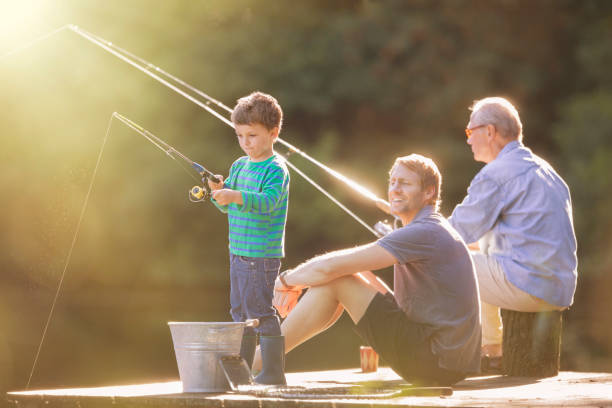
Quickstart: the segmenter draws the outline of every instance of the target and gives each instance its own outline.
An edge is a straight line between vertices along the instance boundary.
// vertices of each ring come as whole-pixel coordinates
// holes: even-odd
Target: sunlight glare
[[[166,382],[145,384],[101,387],[61,389],[40,390],[16,392],[8,393],[15,395],[45,395],[78,396],[113,396],[130,397],[139,396],[162,395],[182,393],[182,383],[179,381],[174,381],[170,382]]]

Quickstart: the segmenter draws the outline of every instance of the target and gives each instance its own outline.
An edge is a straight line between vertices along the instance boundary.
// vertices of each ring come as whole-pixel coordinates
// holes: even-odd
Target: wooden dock
[[[469,378],[454,386],[451,395],[429,396],[401,396],[388,397],[387,391],[405,389],[405,383],[389,368],[383,367],[374,373],[361,373],[359,369],[287,373],[288,388],[259,390],[256,395],[245,393],[204,394],[196,393],[182,393],[180,381],[108,387],[24,391],[7,393],[8,406],[16,408],[138,408],[199,407],[222,408],[310,407],[315,408],[399,406],[399,407],[480,407],[537,406],[591,406],[595,407],[612,406],[612,373],[561,372],[558,376],[544,379],[517,377],[491,376]],[[371,391],[363,395],[346,393],[341,395],[342,391],[359,389],[362,387]],[[377,395],[372,394],[371,390],[379,390]]]

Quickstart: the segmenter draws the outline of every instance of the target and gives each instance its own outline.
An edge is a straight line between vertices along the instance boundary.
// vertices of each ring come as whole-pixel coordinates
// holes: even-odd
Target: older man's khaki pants
[[[565,309],[562,307],[556,306],[523,291],[510,283],[500,265],[494,257],[478,252],[471,252],[474,263],[478,281],[481,304],[482,338],[482,345],[502,344],[502,323],[500,313],[500,308],[524,312],[538,312]]]

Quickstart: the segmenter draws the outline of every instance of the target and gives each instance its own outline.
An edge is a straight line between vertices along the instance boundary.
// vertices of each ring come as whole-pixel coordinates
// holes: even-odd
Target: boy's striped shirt
[[[242,191],[243,206],[234,203],[224,206],[219,205],[215,200],[211,200],[221,211],[228,213],[229,231],[229,245],[230,253],[243,256],[277,258],[284,257],[284,234],[287,215],[290,176],[284,160],[275,154],[263,162],[253,162],[246,155],[238,159],[232,164],[227,180],[223,183],[225,188]]]

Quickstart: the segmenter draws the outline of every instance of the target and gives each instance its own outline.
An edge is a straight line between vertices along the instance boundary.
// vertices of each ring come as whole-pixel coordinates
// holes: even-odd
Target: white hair
[[[473,117],[483,124],[490,124],[494,125],[496,129],[505,139],[522,141],[523,136],[522,131],[522,124],[517,109],[506,99],[502,97],[488,97],[474,102],[470,109],[473,111]]]

